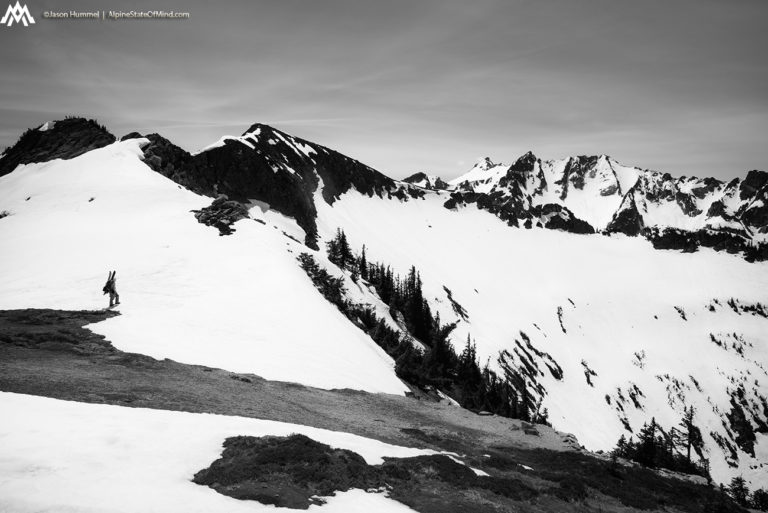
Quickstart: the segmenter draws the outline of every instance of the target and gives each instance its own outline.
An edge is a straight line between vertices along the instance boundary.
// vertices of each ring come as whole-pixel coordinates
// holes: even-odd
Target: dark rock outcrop
[[[768,187],[768,171],[750,170],[745,178],[740,185],[740,199],[744,200],[754,196],[761,192],[765,193]]]
[[[558,182],[563,186],[561,195],[561,199],[567,198],[569,186],[573,186],[577,190],[583,189],[587,179],[587,175],[596,165],[598,160],[598,156],[578,156],[580,157],[570,159],[567,164],[562,179]]]
[[[56,159],[70,159],[83,154],[91,150],[100,148],[115,142],[116,138],[101,125],[94,120],[74,117],[70,117],[56,122],[50,122],[38,128],[26,130],[16,143],[5,151],[0,158],[0,176],[6,175],[22,164],[47,162]]]
[[[768,233],[768,172],[753,170],[747,174],[747,176],[740,186],[740,197],[743,199],[752,199],[753,201],[749,203],[741,214],[742,221],[747,225],[752,227],[757,231],[761,233]]]
[[[248,208],[241,203],[229,200],[224,194],[217,198],[207,207],[197,210],[192,211],[199,222],[206,225],[216,227],[219,231],[221,235],[231,235],[234,231],[232,224],[242,219],[249,218]]]
[[[606,229],[606,233],[623,233],[630,236],[636,236],[640,234],[644,227],[644,221],[638,210],[634,197],[634,194],[631,190],[625,197],[619,209],[614,215]]]
[[[133,131],[121,137],[120,139],[121,143],[123,141],[141,138],[144,137],[138,132]]]
[[[751,262],[756,261],[763,261],[768,259],[768,244],[754,242],[740,234],[722,230],[714,230],[706,229],[695,231],[688,231],[675,228],[653,228],[644,230],[643,234],[653,245],[657,249],[669,249],[680,250],[684,252],[695,252],[701,247],[711,248],[717,251],[724,251],[730,253],[740,253],[744,255],[745,259]]]
[[[510,166],[509,170],[513,172],[522,173],[527,173],[532,172],[536,163],[538,159],[531,151],[529,151],[523,155],[516,160],[515,163]]]
[[[542,206],[534,207],[531,212],[534,215],[538,215],[544,228],[560,230],[580,234],[591,234],[596,232],[590,224],[575,216],[568,208],[561,205],[548,203]]]
[[[144,155],[144,162],[155,171],[181,185],[199,194],[217,197],[217,191],[212,187],[207,187],[200,183],[196,169],[197,165],[192,155],[185,150],[177,146],[159,134],[154,133],[145,136],[150,142],[142,148]]]
[[[448,184],[439,177],[431,177],[423,172],[418,172],[403,179],[402,181],[406,183],[415,184],[431,190],[444,190],[448,188]]]
[[[546,228],[567,231],[572,233],[585,234],[595,233],[594,228],[588,223],[578,218],[568,208],[561,205],[551,203],[530,207],[525,203],[524,198],[506,195],[499,191],[488,194],[470,192],[456,191],[451,194],[450,199],[444,203],[444,207],[451,209],[463,204],[475,204],[479,208],[495,215],[505,222],[510,226],[517,227],[523,226],[529,228],[534,225]]]
[[[723,184],[719,180],[712,178],[703,178],[703,185],[695,188],[691,189],[691,193],[698,198],[701,199],[705,198],[709,194],[716,190],[716,189]]]

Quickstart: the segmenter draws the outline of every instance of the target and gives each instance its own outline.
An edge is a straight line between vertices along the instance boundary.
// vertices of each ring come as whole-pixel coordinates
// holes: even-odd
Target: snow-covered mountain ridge
[[[668,174],[623,165],[606,155],[570,157],[558,160],[542,160],[529,151],[510,165],[493,163],[489,158],[480,159],[470,171],[448,183],[451,194],[450,207],[470,203],[493,212],[511,225],[522,227],[540,226],[581,233],[622,233],[632,236],[642,235],[652,241],[656,248],[692,250],[702,246],[733,252],[742,252],[750,260],[765,260],[768,255],[768,172],[752,170],[743,178],[725,182],[712,178],[674,178]],[[415,182],[426,188],[434,188],[427,183]]]
[[[755,486],[765,486],[768,460],[768,318],[768,269],[764,262],[751,262],[700,242],[704,236],[746,241],[741,251],[757,247],[764,236],[765,172],[752,172],[744,179],[725,184],[716,180],[681,179],[621,166],[608,157],[587,157],[547,162],[528,154],[508,167],[485,162],[442,190],[395,180],[339,153],[263,125],[255,125],[237,137],[228,137],[193,156],[156,134],[110,144],[64,160],[49,160],[41,151],[0,178],[0,208],[11,214],[0,221],[0,234],[10,249],[0,259],[1,307],[85,307],[100,300],[80,290],[102,279],[93,269],[118,267],[124,289],[123,315],[93,326],[122,349],[322,386],[402,393],[391,362],[366,334],[323,300],[297,265],[296,254],[309,250],[330,273],[343,279],[357,303],[372,304],[391,325],[397,317],[368,287],[328,261],[323,250],[338,228],[343,228],[355,253],[365,247],[370,260],[383,262],[403,276],[413,264],[421,271],[425,297],[444,322],[456,323],[452,344],[460,349],[469,335],[477,345],[478,356],[502,373],[507,369],[526,375],[524,386],[558,429],[573,432],[590,450],[611,449],[620,435],[634,435],[652,416],[667,430],[678,423],[685,407],[694,406],[715,480],[742,474]],[[232,221],[233,234],[224,237],[197,222],[191,210],[201,211],[220,193],[247,206],[249,215]],[[657,251],[642,237],[631,237],[633,222],[659,247],[680,236],[698,252]],[[52,272],[41,248],[55,247],[61,266]],[[143,327],[171,325],[147,337],[140,335]],[[117,241],[105,248],[104,234],[113,229]],[[57,123],[46,130],[55,139]],[[13,147],[5,155],[25,153]]]
[[[540,227],[580,233],[620,233],[648,238],[656,248],[694,251],[701,246],[741,254],[750,261],[768,259],[768,172],[752,170],[744,177],[725,182],[713,178],[673,177],[669,174],[623,165],[606,155],[569,157],[557,160],[543,160],[528,151],[511,165],[495,163],[486,157],[479,160],[468,172],[446,183],[439,177],[420,172],[398,181],[336,151],[290,135],[269,126],[255,123],[240,136],[227,136],[192,155],[156,133],[147,136],[151,144],[144,149],[148,166],[194,191],[211,196],[224,194],[236,201],[262,200],[278,211],[295,219],[306,233],[308,246],[316,247],[316,207],[313,195],[320,177],[322,198],[330,204],[351,188],[368,195],[420,198],[430,192],[448,191],[445,208],[456,208],[469,203],[492,213],[511,226],[525,228]],[[92,121],[70,118],[27,131],[15,146],[7,150],[0,160],[0,177],[20,163],[70,157],[115,141],[105,128]],[[140,137],[137,132],[121,138]],[[55,150],[39,151],[52,145]]]

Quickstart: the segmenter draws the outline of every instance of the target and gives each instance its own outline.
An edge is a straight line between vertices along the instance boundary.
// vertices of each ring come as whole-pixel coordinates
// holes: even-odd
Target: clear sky
[[[609,154],[623,163],[682,175],[713,176],[726,179],[768,166],[768,0],[500,0],[288,0],[224,2],[179,2],[175,0],[27,1],[36,25],[0,27],[0,147],[12,144],[24,129],[71,113],[96,118],[119,136],[131,131],[159,132],[186,149],[196,150],[227,134],[240,134],[253,122],[262,122],[341,151],[397,178],[422,170],[449,178],[466,171],[479,156],[509,163],[529,149],[544,159],[580,154]],[[189,20],[43,20],[43,11],[102,9],[189,11]]]

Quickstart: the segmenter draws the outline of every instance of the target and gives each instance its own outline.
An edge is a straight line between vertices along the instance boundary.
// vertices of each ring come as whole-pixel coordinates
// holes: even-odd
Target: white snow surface
[[[330,446],[357,452],[371,465],[381,464],[384,457],[409,457],[434,453],[434,451],[400,447],[350,434],[285,423],[240,417],[167,411],[73,402],[0,392],[0,410],[4,413],[0,426],[0,511],[27,513],[46,511],[64,511],[72,513],[160,513],[291,511],[297,510],[264,505],[254,501],[242,501],[222,495],[208,487],[192,483],[192,477],[221,456],[223,440],[233,436],[284,436],[299,433]],[[328,498],[324,506],[310,506],[308,511],[326,513],[401,513],[414,511],[382,494],[353,489]]]
[[[101,291],[109,270],[116,270],[121,315],[89,327],[108,338],[118,349],[194,364],[200,364],[323,388],[348,388],[400,394],[408,389],[394,374],[394,363],[388,355],[321,296],[295,260],[307,248],[282,233],[304,236],[294,222],[272,211],[250,210],[266,224],[247,219],[237,222],[235,234],[220,238],[217,229],[200,224],[190,211],[209,205],[212,199],[196,195],[148,168],[140,159],[143,138],[113,144],[70,160],[24,165],[0,179],[0,206],[14,213],[0,222],[0,309],[29,308],[92,309],[105,307],[108,301]]]
[[[243,144],[253,150],[255,147],[250,139],[257,134],[248,134],[244,136],[235,136],[227,135],[223,136],[215,142],[208,145],[198,151],[193,153],[193,156],[215,148],[221,147],[225,145],[226,141],[230,140],[242,143]]]
[[[449,186],[458,187],[470,186],[475,192],[489,192],[499,179],[505,175],[509,167],[508,165],[502,163],[496,164],[490,158],[486,157],[478,160],[474,166],[466,173],[448,182]]]
[[[625,416],[635,432],[653,416],[666,429],[678,425],[685,404],[696,407],[696,422],[704,434],[714,479],[727,482],[731,476],[742,474],[754,486],[768,486],[768,438],[759,434],[754,458],[739,450],[738,468],[728,468],[725,453],[715,443],[710,431],[727,437],[722,418],[730,411],[729,392],[742,382],[752,403],[759,406],[759,396],[768,397],[768,319],[734,311],[725,304],[732,297],[745,304],[768,303],[768,263],[748,263],[740,257],[703,248],[695,254],[655,250],[647,240],[623,236],[581,235],[549,230],[512,229],[496,217],[470,205],[456,212],[444,208],[445,195],[428,191],[423,199],[406,201],[372,198],[350,190],[331,206],[318,201],[319,227],[326,241],[342,226],[355,252],[365,243],[369,262],[382,261],[404,276],[412,264],[420,270],[428,300],[444,322],[459,322],[451,340],[460,352],[469,333],[477,345],[479,361],[494,363],[500,350],[514,351],[523,331],[538,350],[549,353],[564,370],[564,379],[558,382],[539,361],[546,393],[543,403],[556,430],[574,433],[589,450],[610,450],[625,431],[620,419]],[[745,340],[742,356],[731,347],[725,349],[712,342],[710,333],[733,344],[732,332]],[[459,319],[453,311],[443,287],[451,289],[454,299],[467,310],[469,322]],[[628,397],[633,383],[643,392],[638,409]],[[586,382],[582,360],[597,373],[591,387]],[[642,368],[634,363],[634,352],[645,352]],[[618,395],[625,397],[623,414],[617,406]],[[683,308],[688,320],[683,320],[674,307]],[[563,329],[557,317],[561,308]]]
[[[341,226],[355,251],[366,245],[369,262],[382,261],[404,276],[412,264],[421,271],[426,297],[444,322],[458,321],[452,340],[459,351],[469,334],[476,343],[480,361],[494,363],[501,349],[513,353],[524,332],[536,349],[550,354],[563,369],[563,380],[556,380],[539,359],[540,381],[547,391],[542,404],[556,429],[574,434],[590,450],[610,450],[624,431],[623,418],[635,432],[653,416],[666,430],[678,424],[685,406],[694,406],[715,480],[726,483],[733,475],[743,475],[752,488],[768,486],[768,435],[758,434],[753,457],[740,450],[733,469],[714,437],[731,437],[726,427],[732,391],[743,384],[749,403],[760,407],[760,397],[768,397],[768,319],[727,307],[731,297],[743,305],[768,304],[768,263],[748,263],[739,257],[704,248],[693,254],[655,250],[647,240],[622,236],[580,235],[556,231],[515,229],[472,205],[453,211],[442,207],[448,195],[427,190],[424,198],[405,201],[364,196],[352,190],[329,206],[315,193],[321,247]],[[199,224],[189,211],[206,206],[211,199],[195,195],[147,168],[140,160],[142,139],[117,143],[70,160],[22,166],[0,179],[0,207],[15,214],[0,220],[0,308],[98,308],[107,302],[100,292],[107,272],[116,268],[122,315],[90,327],[124,350],[326,388],[345,387],[402,394],[407,388],[395,377],[391,359],[315,290],[294,259],[305,247],[282,233],[304,238],[295,221],[255,206],[250,214],[263,221],[239,220],[234,236],[220,237],[215,229]],[[584,200],[582,216],[605,220],[606,202],[617,201],[638,178],[634,170],[605,159],[594,173],[598,190],[618,184],[621,190],[592,204]],[[688,223],[675,205],[659,203],[647,208],[640,193],[634,196],[650,222]],[[396,324],[369,289],[346,282],[351,298],[371,304],[390,325]],[[740,207],[738,194],[730,187],[717,189],[728,212]],[[477,166],[478,187],[493,187],[483,176],[499,167],[488,161]],[[453,311],[443,287],[467,310],[469,321],[460,320]],[[571,188],[565,203],[579,216],[578,194]],[[647,190],[662,183],[655,174],[646,172]],[[583,362],[596,372],[591,387],[585,380]],[[635,386],[641,393],[636,407],[628,396]],[[555,176],[562,163],[539,169]],[[551,180],[542,196],[559,194]],[[697,184],[681,181],[671,187],[692,188]],[[317,260],[334,272],[321,252]]]
[[[38,129],[39,131],[43,131],[43,132],[53,128],[55,125],[55,121],[50,121],[43,123]]]

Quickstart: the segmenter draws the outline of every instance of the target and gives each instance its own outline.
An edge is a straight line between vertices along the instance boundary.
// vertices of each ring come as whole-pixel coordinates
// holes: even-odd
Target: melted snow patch
[[[42,511],[69,511],[76,512],[109,511],[115,513],[145,511],[192,513],[275,511],[274,507],[251,501],[240,501],[220,494],[210,488],[194,484],[190,478],[220,456],[224,439],[234,436],[286,436],[298,432],[327,445],[356,452],[372,465],[381,464],[384,457],[411,457],[435,452],[396,446],[350,434],[279,422],[240,417],[190,413],[72,402],[18,394],[0,393],[0,409],[5,415],[0,430],[3,447],[0,462],[0,510],[27,513]],[[349,490],[328,498],[326,505],[310,507],[310,511],[337,513],[353,511],[408,512],[412,510],[380,493],[366,493],[361,490]]]

